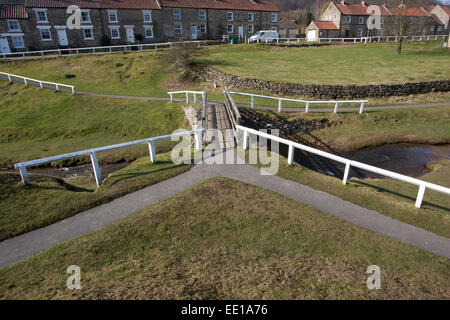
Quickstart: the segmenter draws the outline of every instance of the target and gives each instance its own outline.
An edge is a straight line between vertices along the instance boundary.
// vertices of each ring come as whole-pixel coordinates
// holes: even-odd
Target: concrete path
[[[450,259],[450,239],[432,233],[420,228],[404,223],[381,214],[375,211],[364,208],[324,192],[318,191],[295,182],[276,176],[262,175],[259,168],[246,164],[224,165],[212,164],[214,165],[201,164],[194,167],[189,171],[172,178],[117,199],[111,202],[83,212],[52,225],[0,242],[0,268],[13,264],[60,243],[83,235],[138,212],[155,203],[168,198],[193,186],[208,178],[221,177],[231,178],[270,190],[296,201],[310,206],[351,223],[373,231],[386,236]]]

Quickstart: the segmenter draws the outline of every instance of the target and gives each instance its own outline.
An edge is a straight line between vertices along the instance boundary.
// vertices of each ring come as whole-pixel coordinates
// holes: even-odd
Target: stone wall
[[[414,94],[421,94],[433,92],[446,92],[450,91],[450,80],[397,84],[364,85],[362,86],[350,85],[346,86],[338,85],[313,85],[275,82],[242,78],[237,76],[226,74],[222,72],[208,67],[201,72],[198,76],[201,80],[208,81],[212,81],[224,86],[237,89],[253,90],[278,95],[307,97],[319,99],[363,99],[372,97],[400,96]]]

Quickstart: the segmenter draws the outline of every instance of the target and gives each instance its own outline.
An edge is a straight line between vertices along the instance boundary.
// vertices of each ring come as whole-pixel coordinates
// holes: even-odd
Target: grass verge
[[[167,179],[190,169],[191,165],[176,165],[171,162],[170,153],[156,155],[158,160],[155,164],[151,164],[148,158],[140,158],[127,167],[112,174],[104,181],[100,188],[96,190],[94,177],[76,177],[68,179],[59,179],[38,175],[31,175],[31,185],[24,185],[21,181],[19,174],[0,173],[0,201],[2,205],[0,219],[0,241],[59,221],[83,211],[140,189]]]
[[[219,178],[207,181],[171,198],[154,205],[141,212],[90,234],[61,244],[16,265],[0,270],[0,298],[7,299],[448,299],[450,295],[449,270],[448,260],[368,231],[268,191],[225,178]],[[367,290],[367,266],[377,264],[382,272],[382,290]],[[74,264],[81,268],[81,290],[68,290],[65,286],[67,277],[66,268]]]

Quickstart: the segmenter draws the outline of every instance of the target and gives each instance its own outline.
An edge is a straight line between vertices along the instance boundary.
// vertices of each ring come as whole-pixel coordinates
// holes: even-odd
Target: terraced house
[[[262,29],[278,29],[279,11],[274,4],[266,0],[0,0],[0,53],[20,51],[62,48],[162,42],[174,40],[196,40],[217,39],[223,35],[235,36],[245,38]],[[72,28],[67,22],[72,13],[67,10],[72,4],[81,8],[80,27]]]
[[[363,0],[360,3],[354,4],[347,3],[343,0],[338,3],[331,2],[326,4],[319,21],[313,21],[306,29],[306,34],[308,39],[313,40],[319,38],[354,38],[372,36],[382,36],[395,35],[392,29],[393,19],[401,15],[405,17],[410,25],[407,35],[439,35],[448,33],[444,21],[445,17],[444,10],[438,11],[441,13],[442,19],[436,14],[438,6],[430,5],[411,8],[388,7],[385,5],[375,5],[380,17],[380,29],[369,29],[367,26],[367,20],[372,13],[368,11],[370,5]],[[440,6],[445,8],[446,6]]]

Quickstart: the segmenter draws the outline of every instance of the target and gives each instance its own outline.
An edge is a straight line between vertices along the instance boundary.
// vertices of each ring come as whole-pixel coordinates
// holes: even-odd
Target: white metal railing
[[[355,43],[360,42],[368,43],[373,42],[379,42],[384,41],[388,42],[393,41],[397,42],[399,37],[395,36],[372,36],[368,37],[363,37],[341,38],[316,38],[312,39],[304,38],[283,38],[273,39],[273,42],[280,43],[299,43],[303,41],[323,43],[338,42],[351,42]],[[402,36],[403,40],[420,41],[440,40],[439,39],[445,40],[448,35],[416,35],[414,36]],[[268,39],[260,41],[259,39],[255,42],[262,43],[269,43],[270,41]],[[247,41],[250,43],[250,40]]]
[[[23,162],[14,164],[14,168],[19,170],[23,183],[29,184],[30,180],[28,175],[27,168],[28,167],[65,159],[70,158],[89,155],[90,156],[96,182],[98,188],[102,182],[100,168],[98,163],[97,154],[99,152],[148,143],[151,163],[156,163],[156,156],[154,142],[160,140],[189,135],[194,135],[195,147],[196,150],[200,150],[202,145],[201,134],[204,128],[195,130],[179,132],[167,135],[155,137],[124,143],[91,149],[70,153]]]
[[[186,91],[180,91],[168,92],[168,93],[170,96],[170,101],[173,102],[174,102],[174,95],[179,94],[184,94],[185,96],[185,101],[188,103],[190,103],[190,94],[192,94],[194,98],[193,102],[196,103],[198,102],[197,94],[201,96],[203,101],[206,101],[206,92],[204,91],[190,91],[184,90]]]
[[[291,102],[304,103],[305,105],[305,112],[309,112],[309,108],[310,104],[334,104],[334,113],[338,113],[338,108],[340,104],[351,103],[356,103],[360,104],[359,113],[363,113],[365,103],[368,103],[368,100],[346,100],[338,101],[334,100],[330,101],[311,101],[298,99],[294,99],[277,97],[267,96],[255,94],[248,93],[234,92],[229,92],[234,95],[249,96],[251,97],[251,108],[255,108],[254,99],[255,97],[276,100],[278,100],[278,112],[282,112],[282,101],[287,101]]]
[[[294,157],[294,148],[309,152],[335,161],[345,164],[345,169],[343,179],[343,184],[347,184],[350,167],[354,167],[369,171],[384,176],[402,181],[419,186],[419,190],[416,198],[415,207],[420,209],[426,188],[449,195],[450,195],[450,189],[445,187],[428,182],[390,171],[345,158],[298,143],[249,128],[238,125],[237,129],[244,132],[243,143],[243,148],[244,150],[248,149],[248,135],[252,134],[284,144],[289,146],[288,157],[288,164],[292,166]]]
[[[15,58],[20,57],[24,58],[28,56],[43,56],[55,54],[61,55],[65,54],[70,55],[86,53],[96,54],[120,52],[125,51],[137,50],[141,51],[154,49],[155,50],[162,48],[168,48],[172,49],[174,45],[182,44],[180,45],[192,44],[196,44],[199,48],[203,45],[206,46],[211,44],[215,44],[220,43],[217,41],[210,40],[208,41],[193,41],[171,42],[161,43],[139,44],[133,44],[109,46],[88,47],[72,48],[55,49],[31,51],[22,52],[2,53],[0,54],[4,59],[9,58]]]
[[[32,82],[38,83],[41,88],[44,88],[44,84],[55,86],[55,90],[58,91],[61,87],[65,87],[70,89],[73,95],[74,93],[75,95],[75,87],[71,85],[62,84],[34,79],[26,77],[8,73],[0,72],[0,75],[2,75],[6,76],[8,81],[13,82],[14,78],[18,79],[22,79],[25,85],[29,85],[31,81]]]

